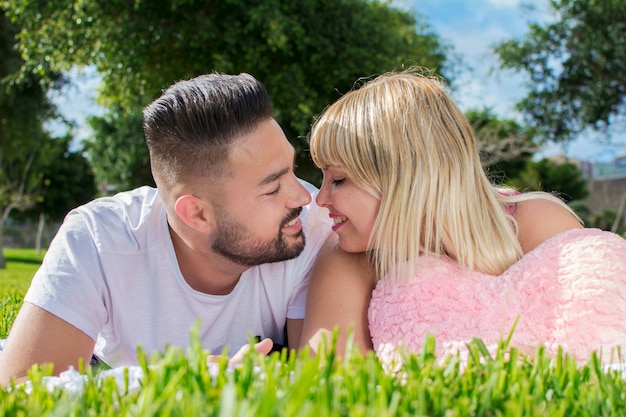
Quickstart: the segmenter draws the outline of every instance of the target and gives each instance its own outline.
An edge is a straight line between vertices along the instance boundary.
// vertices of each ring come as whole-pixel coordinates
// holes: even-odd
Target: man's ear
[[[193,195],[183,195],[178,198],[175,203],[175,211],[181,220],[191,228],[202,233],[208,233],[212,232],[215,226],[215,221],[213,205],[209,202],[200,199]]]

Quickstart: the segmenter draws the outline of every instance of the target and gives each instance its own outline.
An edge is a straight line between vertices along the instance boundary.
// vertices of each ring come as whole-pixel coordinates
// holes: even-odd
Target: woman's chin
[[[338,245],[344,252],[351,253],[361,253],[366,251],[367,247],[364,245],[358,245],[352,242],[347,241],[343,239],[342,240],[340,236]]]

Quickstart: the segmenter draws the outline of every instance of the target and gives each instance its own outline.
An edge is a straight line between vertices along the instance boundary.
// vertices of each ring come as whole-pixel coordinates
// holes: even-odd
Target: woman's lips
[[[336,232],[340,227],[344,225],[347,220],[347,217],[337,214],[332,214],[332,212],[329,216],[333,221],[332,230]]]

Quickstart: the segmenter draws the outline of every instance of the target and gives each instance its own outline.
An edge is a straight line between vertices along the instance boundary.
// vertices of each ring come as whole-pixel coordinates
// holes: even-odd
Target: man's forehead
[[[256,131],[260,134],[253,137],[247,137],[232,146],[228,155],[231,168],[231,178],[246,179],[253,182],[255,186],[261,187],[272,183],[292,171],[295,163],[296,153],[294,146],[287,140],[281,130],[279,135],[275,132],[264,132]]]

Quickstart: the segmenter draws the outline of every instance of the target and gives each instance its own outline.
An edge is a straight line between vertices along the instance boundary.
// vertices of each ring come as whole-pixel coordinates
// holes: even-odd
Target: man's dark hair
[[[237,139],[251,132],[261,123],[272,117],[272,109],[269,96],[263,84],[248,74],[231,75],[212,73],[176,83],[164,91],[162,95],[143,110],[145,138],[150,154],[152,171],[156,181],[164,181],[169,185],[195,177],[210,175],[222,175],[228,171],[228,152],[231,144]]]

